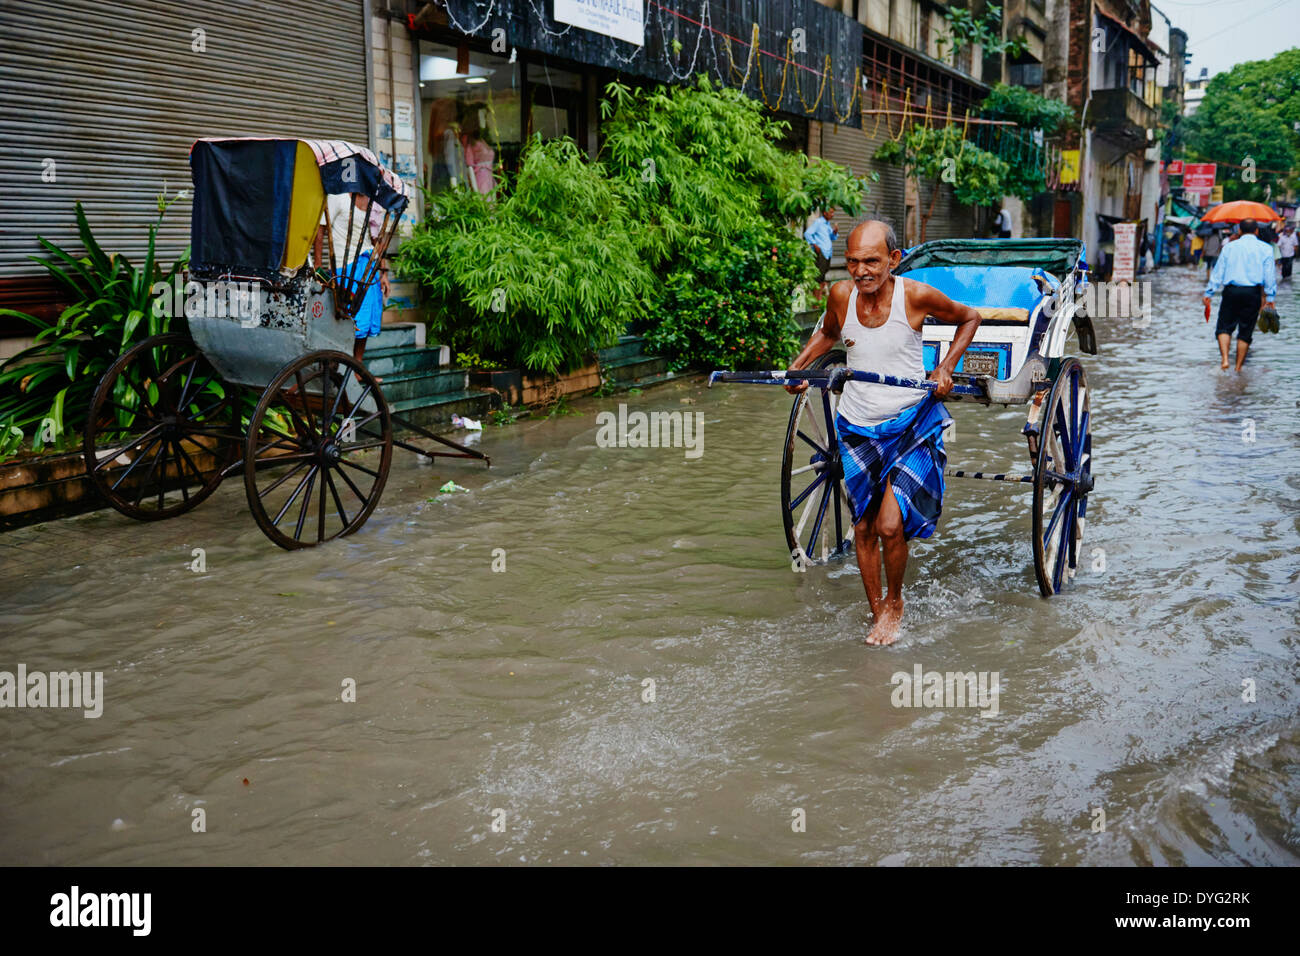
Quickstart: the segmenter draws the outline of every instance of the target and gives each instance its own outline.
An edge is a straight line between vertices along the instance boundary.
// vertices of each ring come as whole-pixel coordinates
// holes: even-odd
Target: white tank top
[[[925,380],[921,333],[912,327],[906,317],[904,278],[895,276],[889,314],[884,324],[875,328],[864,327],[857,318],[857,287],[852,288],[840,336],[846,348],[848,368],[903,378]],[[850,423],[863,426],[876,425],[893,418],[927,398],[923,391],[873,383],[850,381],[845,386],[837,409]]]

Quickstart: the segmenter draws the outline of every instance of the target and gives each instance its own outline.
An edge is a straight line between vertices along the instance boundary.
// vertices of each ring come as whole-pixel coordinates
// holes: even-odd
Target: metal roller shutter
[[[935,200],[933,213],[927,224],[926,235],[927,240],[950,238],[973,238],[977,236],[975,209],[957,202],[951,186],[947,184],[940,184],[939,192]],[[922,179],[919,183],[919,198],[920,212],[924,213],[929,204],[933,180]]]
[[[36,235],[77,248],[74,201],[82,201],[96,238],[109,253],[119,252],[138,262],[165,183],[170,194],[191,185],[187,151],[194,140],[206,136],[292,136],[336,138],[369,144],[365,4],[358,0],[211,0],[200,5],[172,0],[60,0],[6,0],[0,7],[0,189],[6,201],[0,224],[0,278],[42,271],[25,257],[40,252]],[[166,214],[160,234],[159,255],[169,263],[189,244],[189,205],[181,201]],[[192,51],[195,29],[204,30],[205,52]],[[41,180],[47,158],[54,161],[55,182]]]
[[[888,221],[895,229],[901,241],[904,209],[904,176],[901,168],[877,162],[871,158],[888,136],[885,122],[881,122],[871,135],[877,125],[872,117],[865,117],[863,130],[822,123],[820,144],[822,157],[847,167],[857,176],[867,176],[873,170],[879,174],[879,181],[871,185],[862,214],[850,220],[841,213],[836,220],[840,235],[833,245],[833,257],[842,259],[846,239],[853,227],[872,218]]]

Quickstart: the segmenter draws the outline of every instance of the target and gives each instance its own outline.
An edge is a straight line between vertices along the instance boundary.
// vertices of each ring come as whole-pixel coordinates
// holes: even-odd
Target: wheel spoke
[[[331,475],[331,469],[328,465],[324,472],[324,476],[329,488],[344,529],[346,529],[350,523],[345,511]]]
[[[180,441],[176,441],[176,449],[181,459],[186,464],[188,464],[192,472],[198,480],[199,485],[203,485],[205,482],[201,471],[195,464],[183,447]]]
[[[825,484],[818,509],[817,517],[810,535],[808,546],[804,552],[811,556],[815,553],[816,544],[820,536],[823,522],[831,495],[831,482]]]
[[[264,498],[282,484],[303,468],[311,459],[305,456],[292,468],[265,489],[258,492],[259,498]]]
[[[154,438],[131,462],[124,472],[111,487],[114,492],[122,483],[147,456],[152,448],[158,444],[162,439],[160,438]],[[106,459],[106,461],[112,461],[112,459]]]
[[[314,465],[307,475],[302,480],[279,511],[272,523],[277,526],[289,509],[297,499],[306,484],[314,475],[318,467]]]
[[[338,469],[339,475],[345,482],[362,503],[363,508],[369,497],[362,493],[356,485],[342,468]]]
[[[1049,525],[1044,535],[1044,544],[1055,539],[1055,530],[1066,508],[1074,496],[1068,488],[1063,488],[1053,504],[1052,515]]]
[[[827,472],[823,470],[817,476],[796,498],[792,500],[788,509],[792,512],[827,478]]]
[[[378,479],[380,477],[378,472],[345,458],[338,459],[340,464],[344,464],[362,471]]]
[[[177,459],[177,468],[180,487],[184,503],[188,503],[189,499],[187,484],[185,480],[182,464],[178,456]],[[179,443],[174,440],[171,443],[176,454],[180,453]],[[161,491],[160,496],[159,507],[162,507]],[[162,485],[165,487],[165,480]]]
[[[296,523],[294,535],[294,540],[300,540],[306,517],[308,508],[311,502],[312,495],[315,485],[315,479],[320,467],[316,466],[311,471],[307,479],[307,489],[303,497],[299,515]]]
[[[96,453],[99,457],[93,471],[98,472],[110,464],[132,447],[138,445],[151,435],[165,426],[158,424],[149,429],[144,433],[121,446],[106,453],[102,453],[96,448]]]

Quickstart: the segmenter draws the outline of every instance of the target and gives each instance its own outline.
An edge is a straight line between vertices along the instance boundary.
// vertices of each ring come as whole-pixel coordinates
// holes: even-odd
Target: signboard
[[[1137,224],[1120,222],[1113,224],[1115,253],[1111,276],[1111,282],[1133,282],[1136,277],[1136,256]]]
[[[1075,184],[1079,183],[1080,150],[1076,149],[1062,150],[1061,155],[1060,184]]]
[[[644,47],[644,0],[554,0],[554,20],[569,24]]]
[[[1215,186],[1216,172],[1216,164],[1185,164],[1185,169],[1183,177],[1183,185],[1185,190],[1208,193]]]
[[[1210,202],[1220,203],[1223,202],[1223,195],[1224,187],[1221,183],[1212,187],[1210,197]]]
[[[1167,171],[1167,175],[1172,176],[1180,176],[1184,175],[1184,162],[1181,160],[1173,160],[1168,163]]]

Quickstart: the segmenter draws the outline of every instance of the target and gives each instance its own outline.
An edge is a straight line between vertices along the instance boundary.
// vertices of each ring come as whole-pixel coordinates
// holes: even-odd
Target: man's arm
[[[830,351],[839,342],[845,311],[849,296],[849,282],[843,281],[834,285],[828,298],[825,316],[821,324],[814,330],[807,343],[789,366],[791,370],[803,369]],[[797,384],[785,386],[787,391],[794,395],[807,389],[807,382],[801,382]]]
[[[910,311],[932,316],[942,322],[959,325],[946,356],[928,377],[937,383],[935,394],[937,398],[946,397],[951,391],[953,384],[951,376],[962,355],[973,340],[981,320],[977,310],[963,304],[955,302],[937,289],[922,283],[910,282],[908,286]]]
[[[1261,259],[1266,259],[1263,269],[1264,276],[1263,281],[1265,296],[1267,303],[1272,304],[1276,294],[1276,266],[1272,256],[1272,248],[1265,243],[1265,250],[1261,255]]]

